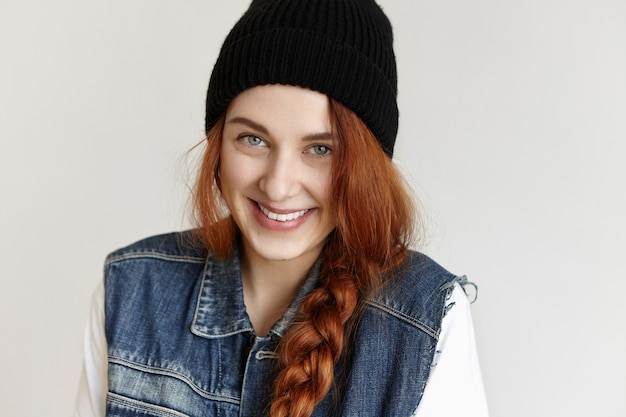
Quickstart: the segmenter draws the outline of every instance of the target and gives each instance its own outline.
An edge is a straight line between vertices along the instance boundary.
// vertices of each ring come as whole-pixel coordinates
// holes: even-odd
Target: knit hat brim
[[[356,32],[366,29],[373,31],[365,38],[373,38],[377,42],[369,42],[365,48],[363,38],[351,42],[357,35],[340,39],[329,35],[330,30],[324,25],[324,30],[317,28],[272,23],[267,10],[257,11],[251,16],[245,15],[235,27],[224,44],[211,76],[207,95],[205,129],[209,130],[226,110],[230,102],[240,93],[255,86],[271,84],[279,84],[299,86],[321,92],[336,100],[356,113],[365,123],[377,138],[386,153],[391,157],[398,128],[397,87],[395,60],[391,43],[391,28],[382,11],[372,2],[377,12],[376,18],[385,24],[362,23]],[[265,26],[256,26],[252,24],[254,18],[263,15]],[[284,2],[284,8],[295,8],[300,2]],[[281,1],[263,3],[264,9]],[[371,3],[360,0],[358,7]],[[386,36],[377,36],[378,31]]]

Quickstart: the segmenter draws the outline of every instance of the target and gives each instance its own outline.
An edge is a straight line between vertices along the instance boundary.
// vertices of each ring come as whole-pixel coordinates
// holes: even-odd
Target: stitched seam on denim
[[[180,380],[190,386],[191,389],[205,398],[217,401],[221,401],[239,405],[240,401],[238,398],[214,394],[201,389],[188,377],[179,373],[161,368],[157,368],[133,362],[126,359],[112,356],[109,356],[109,362],[141,371],[153,374],[168,376]]]
[[[107,400],[111,403],[123,407],[132,407],[138,410],[155,414],[162,417],[189,417],[188,415],[180,412],[144,402],[109,392],[107,395]]]
[[[438,340],[439,332],[436,331],[420,321],[401,312],[391,308],[387,306],[376,302],[372,300],[367,300],[366,304],[385,312],[415,327],[423,331],[436,340]]]
[[[209,339],[216,339],[234,335],[241,333],[250,332],[254,330],[253,328],[244,328],[236,330],[231,332],[216,334],[211,334],[207,333],[200,329],[200,327],[207,327],[205,326],[200,326],[196,324],[193,324],[190,330],[194,335]],[[197,315],[194,319],[194,323],[197,319]]]
[[[256,352],[255,357],[257,360],[270,359],[278,359],[278,355],[276,352],[270,351],[260,351]]]
[[[126,254],[112,256],[107,259],[106,264],[108,265],[122,261],[132,259],[149,258],[165,260],[169,261],[182,262],[187,262],[192,263],[203,264],[206,262],[206,258],[192,257],[188,256],[172,255],[164,254],[156,252],[132,252],[130,253],[124,253]]]

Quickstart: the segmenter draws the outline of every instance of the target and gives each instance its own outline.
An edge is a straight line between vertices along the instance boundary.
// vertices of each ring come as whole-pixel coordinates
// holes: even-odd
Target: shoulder
[[[203,245],[199,235],[196,230],[186,230],[188,231],[166,233],[153,236],[140,240],[110,253],[106,258],[105,267],[124,261],[133,259],[150,258],[186,262],[191,262],[204,263],[208,255],[207,249]]]
[[[419,252],[409,251],[403,263],[388,273],[385,286],[382,291],[377,292],[377,298],[389,303],[393,304],[401,301],[405,303],[418,302],[421,300],[427,300],[433,297],[440,298],[442,292],[450,291],[455,281],[459,280],[459,277],[450,272],[426,255]]]
[[[114,294],[137,294],[149,291],[159,291],[165,288],[181,291],[185,288],[191,288],[202,275],[209,254],[196,232],[191,231],[176,232],[158,235],[146,238],[114,251],[107,256],[104,268],[104,276],[107,299]]]
[[[460,277],[453,274],[426,255],[418,252],[409,251],[403,263],[387,274],[385,285],[368,299],[367,304],[371,307],[381,310],[426,332],[436,339],[440,332],[442,318],[445,312],[446,300]]]
[[[146,238],[119,249],[108,255],[104,269],[105,306],[107,325],[110,331],[115,326],[122,328],[121,323],[147,320],[151,317],[160,317],[159,312],[166,304],[171,314],[174,306],[179,306],[181,315],[186,307],[192,305],[197,289],[201,283],[208,257],[208,252],[202,245],[197,233],[189,231],[157,235]]]
[[[402,264],[393,271],[395,278],[408,285],[416,285],[422,290],[429,290],[449,282],[457,277],[428,256],[422,253],[413,251],[408,251],[407,256]]]

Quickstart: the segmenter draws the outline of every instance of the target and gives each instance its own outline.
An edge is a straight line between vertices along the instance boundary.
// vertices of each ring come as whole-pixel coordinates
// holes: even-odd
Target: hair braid
[[[334,380],[334,366],[339,359],[344,347],[344,328],[357,306],[359,292],[354,280],[344,273],[331,272],[333,266],[327,256],[331,245],[327,245],[321,276],[320,286],[307,297],[300,308],[298,322],[294,323],[281,342],[279,348],[279,358],[281,371],[275,382],[275,393],[279,393],[272,404],[271,413],[272,417],[309,417],[314,407],[328,392]]]

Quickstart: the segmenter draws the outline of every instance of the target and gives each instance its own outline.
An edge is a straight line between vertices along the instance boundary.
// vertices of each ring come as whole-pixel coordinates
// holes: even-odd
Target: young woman
[[[391,26],[379,6],[372,0],[255,0],[227,37],[213,71],[207,97],[206,148],[195,191],[197,229],[148,238],[112,253],[106,260],[104,284],[96,295],[87,338],[84,371],[75,416],[262,416],[283,417],[336,416],[487,416],[467,299],[463,293],[464,278],[453,276],[424,255],[408,250],[414,236],[415,209],[403,181],[391,162],[397,128],[396,75]]]

